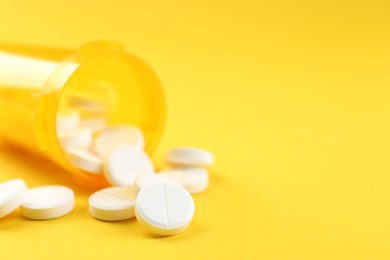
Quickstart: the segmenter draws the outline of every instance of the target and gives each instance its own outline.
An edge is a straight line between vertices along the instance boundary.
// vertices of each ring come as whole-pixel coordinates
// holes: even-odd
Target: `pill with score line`
[[[133,190],[135,195],[137,195],[139,192],[141,190],[149,185],[161,182],[167,182],[171,181],[171,179],[167,177],[160,174],[150,173],[148,174],[142,174],[138,175],[133,186]]]
[[[110,187],[98,191],[93,194],[89,197],[89,211],[92,216],[97,219],[105,221],[120,221],[129,219],[135,216],[134,208],[135,206],[135,199],[131,188],[127,187]]]
[[[179,185],[171,182],[161,182],[159,183],[151,184],[141,190],[138,195],[136,201],[135,212],[138,222],[150,232],[156,235],[163,236],[175,235],[184,231],[190,224],[194,214],[195,208],[193,199],[188,191]]]

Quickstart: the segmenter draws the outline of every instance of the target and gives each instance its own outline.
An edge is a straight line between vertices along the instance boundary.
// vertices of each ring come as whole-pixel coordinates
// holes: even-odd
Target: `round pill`
[[[57,133],[57,136],[61,147],[66,148],[73,147],[85,149],[89,148],[91,145],[93,140],[92,135],[92,133],[90,129],[86,127],[78,127],[76,128],[71,130]]]
[[[28,193],[28,189],[24,181],[20,179],[13,180],[7,181],[0,184],[0,218],[4,217],[13,211],[17,208],[27,199]]]
[[[208,173],[205,169],[201,168],[174,168],[161,171],[159,174],[170,179],[171,180],[176,182],[183,186],[186,190],[192,194],[199,193],[207,189],[208,185]]]
[[[164,182],[169,182],[170,180],[171,179],[167,177],[159,174],[151,173],[153,174],[142,174],[138,175],[133,186],[133,190],[135,195],[137,195],[141,189],[145,188],[147,186],[155,183]]]
[[[105,117],[95,116],[97,117],[90,117],[81,119],[79,125],[81,126],[88,127],[94,133],[100,132],[100,131],[104,130],[107,126],[107,118]]]
[[[65,151],[67,157],[71,164],[80,169],[87,172],[95,174],[101,174],[102,172],[103,164],[102,159],[98,156],[88,151],[82,149],[74,148],[67,148]]]
[[[142,131],[138,128],[133,126],[128,126],[125,125],[121,126],[117,126],[108,128],[103,131],[96,139],[94,147],[97,154],[103,157],[105,157],[112,153],[113,150],[119,145],[130,145],[140,149],[144,149],[144,139]]]
[[[105,100],[101,99],[102,98],[93,97],[83,94],[76,94],[74,95],[69,95],[68,98],[68,104],[78,109],[85,111],[96,113],[106,113],[108,109],[108,106]]]
[[[74,192],[69,188],[63,186],[51,185],[47,186],[43,186],[31,189],[28,196],[28,200],[21,205],[21,212],[24,217],[29,219],[38,220],[43,220],[57,218],[65,215],[74,209]]]
[[[149,231],[154,234],[163,236],[174,235],[182,232],[189,226],[194,214],[194,201],[190,194],[183,188],[179,185],[169,182],[161,182],[159,183],[151,184],[141,190],[138,195],[136,201],[135,212],[138,222],[142,225]]]
[[[77,127],[80,121],[80,116],[78,112],[74,110],[69,110],[71,111],[63,112],[57,114],[56,121],[56,128],[57,132],[69,131]]]
[[[196,148],[186,147],[180,147],[169,150],[166,157],[166,161],[171,164],[175,166],[194,166],[203,167],[210,166],[214,163],[214,159],[213,154],[205,150]]]
[[[124,220],[129,219],[135,216],[134,208],[135,206],[135,202],[133,194],[131,188],[125,187],[111,187],[96,192],[90,196],[89,201],[89,211],[92,216],[97,219],[107,221],[120,221]]]
[[[106,178],[111,185],[116,186],[124,186],[133,187],[136,177],[140,174],[149,174],[154,173],[154,169],[153,165],[151,161],[145,152],[133,146],[127,145],[121,145],[116,148],[111,154],[108,158],[104,166],[104,173]]]

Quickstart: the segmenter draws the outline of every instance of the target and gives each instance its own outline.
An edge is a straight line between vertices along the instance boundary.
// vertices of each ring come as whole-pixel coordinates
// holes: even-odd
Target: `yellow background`
[[[63,184],[72,187],[77,193],[77,207],[69,216],[49,221],[31,221],[23,219],[17,211],[0,220],[0,259],[48,259],[134,259],[152,257],[158,258],[263,259],[390,259],[390,137],[390,92],[390,10],[388,1],[253,1],[168,0],[160,1],[34,0],[0,0],[0,42],[72,48],[90,40],[105,39],[123,42],[128,50],[145,59],[156,70],[164,85],[168,100],[169,110],[166,131],[153,161],[162,167],[164,153],[168,148],[179,145],[190,145],[207,148],[216,154],[216,166],[212,169],[210,189],[195,197],[196,211],[192,226],[182,235],[158,239],[150,237],[135,220],[118,223],[104,223],[90,218],[87,208],[88,193],[69,181],[64,172],[55,166],[17,150],[1,147],[0,152],[0,181],[20,177],[31,187],[47,184]]]

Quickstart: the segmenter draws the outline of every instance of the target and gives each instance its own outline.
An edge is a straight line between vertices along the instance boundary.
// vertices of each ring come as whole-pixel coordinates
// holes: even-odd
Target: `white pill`
[[[103,171],[103,164],[102,159],[98,156],[88,151],[82,149],[76,148],[67,148],[65,151],[67,157],[71,164],[80,169],[87,172],[95,174],[101,174]]]
[[[89,128],[85,127],[76,127],[78,128],[67,131],[57,133],[57,135],[59,142],[61,146],[62,147],[66,149],[72,147],[86,149],[90,147],[92,143],[93,139],[91,130]]]
[[[135,212],[138,222],[151,232],[157,235],[167,236],[168,235],[174,235],[184,231],[189,225],[194,214],[194,202],[190,194],[183,188],[179,185],[169,182],[162,182],[149,185],[141,190],[138,195],[136,201]]]
[[[20,179],[16,179],[14,180],[7,181],[0,184],[0,218],[4,217],[16,209],[27,199],[28,193],[28,189],[24,181]]]
[[[106,178],[111,185],[116,186],[124,186],[133,187],[136,177],[140,174],[150,174],[154,173],[154,169],[153,165],[151,161],[145,152],[133,146],[127,145],[121,145],[116,148],[111,154],[108,158],[104,166],[104,173]]]
[[[120,221],[124,220],[129,219],[135,216],[134,208],[135,206],[135,200],[131,188],[125,187],[111,187],[96,192],[90,196],[89,201],[89,212],[94,218],[106,221]]]
[[[107,126],[107,119],[106,117],[102,117],[98,116],[100,117],[90,117],[82,119],[80,121],[79,125],[81,126],[88,127],[94,133],[100,132],[104,130]]]
[[[208,173],[205,169],[199,168],[174,168],[161,171],[159,174],[170,179],[170,180],[178,183],[183,186],[186,190],[192,194],[199,193],[207,189],[209,181]]]
[[[62,112],[58,114],[57,113],[56,122],[56,131],[58,132],[62,132],[71,130],[77,127],[80,121],[80,116],[78,112],[74,110],[70,110],[72,111]]]
[[[149,185],[156,183],[163,182],[167,182],[171,181],[170,178],[167,177],[159,174],[151,173],[153,174],[142,174],[138,175],[133,186],[133,190],[135,195],[137,195],[141,189],[142,189]]]
[[[112,153],[113,150],[119,145],[130,145],[135,147],[139,149],[144,149],[144,139],[142,131],[138,128],[133,126],[122,125],[124,126],[117,126],[108,128],[103,131],[96,139],[94,147],[97,154],[103,157],[105,157]]]
[[[186,147],[180,147],[169,150],[166,157],[166,161],[171,164],[175,166],[192,166],[205,167],[210,166],[214,163],[214,159],[213,154],[205,150],[196,148]]]
[[[108,106],[105,100],[99,98],[91,97],[90,97],[86,95],[69,95],[68,98],[68,104],[78,109],[89,112],[96,113],[106,113],[108,109]]]
[[[30,190],[28,200],[21,205],[21,212],[23,216],[29,219],[39,220],[43,220],[57,218],[65,215],[74,209],[74,192],[69,188],[63,186],[51,185],[34,188]]]

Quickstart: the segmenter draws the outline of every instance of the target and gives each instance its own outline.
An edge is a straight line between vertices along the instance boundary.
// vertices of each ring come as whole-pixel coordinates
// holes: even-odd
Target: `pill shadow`
[[[14,168],[17,168],[16,172],[7,172],[7,177],[14,178],[31,179],[31,168],[34,172],[32,173],[40,180],[45,180],[45,184],[58,184],[67,186],[71,188],[78,193],[84,193],[88,192],[77,184],[72,175],[68,172],[48,159],[38,155],[12,144],[5,142],[0,142],[0,156],[15,165],[18,165]]]
[[[13,230],[20,229],[21,225],[21,221],[22,223],[24,220],[24,219],[21,215],[20,210],[19,208],[9,214],[0,219],[0,229],[2,232],[6,232],[8,230]]]
[[[109,228],[113,234],[117,237],[122,237],[122,236],[126,238],[134,236],[134,237],[138,237],[139,235],[139,230],[140,226],[135,217],[132,218],[127,220],[117,221],[106,221],[97,219],[90,215],[89,217],[90,221],[95,221],[94,226],[97,228],[101,226],[105,226]]]
[[[223,192],[225,188],[231,185],[228,180],[223,175],[218,173],[218,172],[213,171],[209,171],[209,184],[207,189],[199,193],[193,194],[192,195],[193,198],[200,201],[205,200],[211,196],[216,195],[220,192]]]
[[[118,221],[108,221],[97,219],[92,216],[90,216],[90,219],[97,221],[100,223],[102,223],[104,225],[117,226],[126,226],[130,225],[134,223],[137,223],[136,218],[134,217],[130,219]]]
[[[207,188],[213,188],[213,185],[218,186],[223,185],[225,181],[225,180],[222,175],[218,172],[213,171],[209,171],[209,187]]]
[[[142,227],[141,226],[142,230],[138,231],[142,236],[146,238],[151,239],[170,242],[171,241],[180,241],[189,239],[193,239],[193,238],[202,234],[203,230],[201,226],[196,222],[192,222],[188,228],[188,229],[176,235],[170,236],[162,236],[153,234],[148,231]]]

